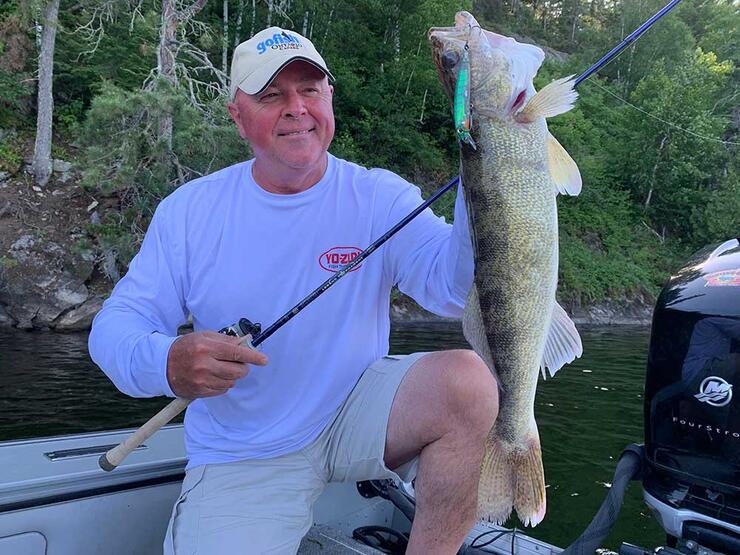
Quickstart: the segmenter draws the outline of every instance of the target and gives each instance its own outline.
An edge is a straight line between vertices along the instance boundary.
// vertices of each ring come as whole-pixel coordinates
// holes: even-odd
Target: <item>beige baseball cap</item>
[[[248,40],[238,45],[233,54],[231,67],[230,90],[230,99],[234,99],[238,88],[248,94],[256,94],[264,89],[287,64],[295,60],[303,60],[312,64],[325,73],[332,82],[334,78],[327,68],[326,63],[310,41],[298,33],[274,26],[261,31]]]

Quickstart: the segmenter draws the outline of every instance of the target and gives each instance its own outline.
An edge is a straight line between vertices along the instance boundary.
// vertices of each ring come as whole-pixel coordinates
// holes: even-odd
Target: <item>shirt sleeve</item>
[[[164,222],[166,216],[158,209],[150,225],[140,250],[131,262],[127,273],[116,285],[111,295],[94,319],[88,343],[91,358],[121,391],[133,397],[176,396],[170,388],[166,375],[168,352],[177,335],[177,328],[186,321],[183,286],[184,277],[182,256],[178,256],[178,247],[169,239]]]
[[[435,216],[429,207],[425,210],[388,242],[385,253],[387,266],[393,274],[393,279],[401,291],[410,296],[424,308],[440,316],[458,318],[462,316],[467,295],[473,281],[474,264],[472,244],[469,233],[467,212],[461,185],[457,186],[454,225],[446,224],[443,218]],[[418,187],[407,184],[392,205],[388,221],[389,228],[423,203]]]

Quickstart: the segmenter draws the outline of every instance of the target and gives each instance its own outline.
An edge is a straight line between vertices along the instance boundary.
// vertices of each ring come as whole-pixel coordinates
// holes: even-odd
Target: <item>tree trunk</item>
[[[662,137],[662,138],[654,166],[652,172],[650,188],[647,195],[644,205],[644,209],[647,210],[649,206],[653,196],[656,177],[657,171],[667,139],[669,138],[667,134]]]
[[[251,22],[250,39],[255,33],[256,11],[256,0],[252,0],[252,15]]]
[[[392,31],[393,40],[394,48],[394,59],[397,63],[400,59],[400,7],[397,2],[394,6],[394,19]]]
[[[222,69],[224,73],[228,73],[228,35],[229,21],[228,0],[223,0],[223,29],[222,52]]]
[[[330,27],[331,25],[334,12],[334,8],[332,6],[328,19],[327,24],[321,45],[322,50],[324,49],[329,32]]]
[[[237,19],[235,32],[234,43],[234,48],[236,48],[240,42],[241,36],[241,30],[243,18],[244,9],[245,5],[244,0],[239,0],[238,14]]]
[[[60,0],[49,0],[44,15],[39,62],[39,73],[37,111],[37,126],[32,169],[36,184],[40,187],[45,187],[51,175],[51,146],[52,140],[53,90],[53,65],[56,33]]]
[[[267,27],[270,27],[272,23],[272,16],[274,8],[274,0],[268,0],[267,3],[268,12],[267,17]]]
[[[179,12],[176,8],[176,0],[162,0],[162,21],[160,35],[160,42],[157,56],[159,76],[170,83],[173,87],[177,85],[177,78],[175,68],[175,61],[177,41],[177,29],[179,24],[195,16],[203,7],[207,0],[196,0],[187,8]],[[172,112],[165,112],[160,119],[158,131],[160,139],[164,139],[168,146],[168,150],[171,150],[172,142]]]
[[[177,18],[177,14],[175,6],[175,0],[163,0],[162,5],[162,21],[160,35],[160,42],[157,56],[159,76],[174,86],[176,84],[175,65],[175,54],[172,47],[176,44]],[[172,126],[172,112],[166,111],[160,118],[158,129],[158,137],[165,140],[169,150],[171,150],[173,129]]]

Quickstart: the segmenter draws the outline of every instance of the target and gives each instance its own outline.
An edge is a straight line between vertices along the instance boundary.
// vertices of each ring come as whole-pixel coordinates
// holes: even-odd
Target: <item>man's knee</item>
[[[473,350],[456,350],[448,352],[447,369],[446,375],[448,383],[447,388],[448,393],[447,397],[450,416],[454,419],[460,427],[476,435],[481,434],[486,435],[492,426],[498,413],[498,386],[495,379],[482,359]]]

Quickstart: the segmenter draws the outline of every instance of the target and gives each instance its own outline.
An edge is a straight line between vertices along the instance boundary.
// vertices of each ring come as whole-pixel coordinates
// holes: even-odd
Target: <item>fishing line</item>
[[[596,62],[575,80],[574,86],[578,85],[598,70],[607,65],[614,59],[630,44],[636,42],[638,38],[656,22],[674,8],[681,0],[673,0],[665,6],[631,33],[616,46]]]
[[[664,120],[645,110],[635,105],[604,87],[595,80],[589,82],[615,98],[645,115],[673,128],[704,140],[716,142],[728,145],[740,146],[740,142],[727,141],[713,137],[705,136],[679,126],[668,121]]]
[[[513,534],[512,539],[514,539],[516,534],[516,528],[513,529],[500,531],[492,530],[484,532],[478,535],[469,545],[469,547],[479,549],[489,545],[505,535],[509,534]],[[497,534],[483,543],[476,544],[477,541],[481,540],[484,536],[488,535],[496,533]]]

